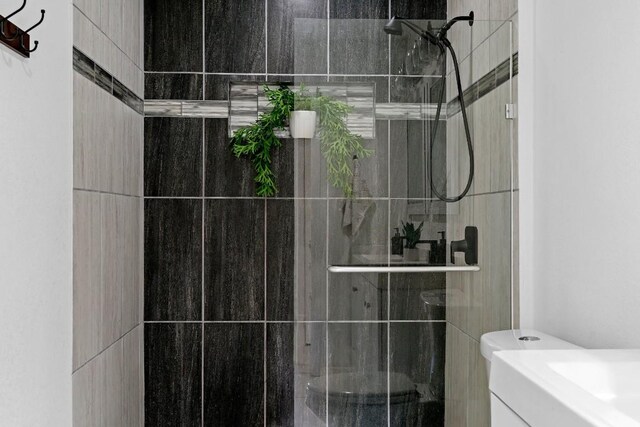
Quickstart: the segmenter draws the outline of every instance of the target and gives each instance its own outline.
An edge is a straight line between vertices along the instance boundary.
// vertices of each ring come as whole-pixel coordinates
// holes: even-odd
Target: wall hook
[[[7,20],[12,17],[24,9],[25,5],[26,7],[27,0],[23,0],[23,3],[21,7],[7,16],[1,19],[0,22],[0,34],[4,37],[9,40],[13,40],[18,36],[19,32],[20,31],[16,30],[16,33],[10,36],[6,34],[4,29],[5,27],[5,21],[9,21]]]
[[[30,32],[32,30],[42,24],[43,20],[44,22],[45,11],[43,8],[41,11],[41,19],[34,25],[28,29],[22,32],[21,37],[20,43],[22,48],[30,53],[35,51],[37,48],[39,43],[38,41],[34,41],[34,48],[31,50],[29,50],[29,47],[24,45],[24,36]]]
[[[41,17],[39,21],[34,25],[21,33],[21,37],[24,37],[24,35],[29,33],[32,30],[41,25],[44,20],[45,15],[45,11],[43,8],[41,11]]]
[[[32,49],[28,49],[28,47],[24,46],[22,39],[21,41],[21,45],[23,49],[24,49],[30,53],[34,52],[38,47],[39,41],[34,41],[34,48]]]

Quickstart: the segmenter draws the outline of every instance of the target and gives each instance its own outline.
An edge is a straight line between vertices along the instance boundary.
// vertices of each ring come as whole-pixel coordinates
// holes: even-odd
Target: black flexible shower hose
[[[438,199],[448,203],[458,202],[468,194],[473,181],[475,170],[475,163],[473,146],[468,122],[459,69],[459,66],[455,52],[452,46],[445,37],[441,42],[450,52],[455,71],[459,102],[462,114],[467,143],[469,158],[469,176],[464,190],[457,197],[448,197],[438,191],[434,182],[433,175],[433,156],[435,144],[440,118],[442,106],[444,102],[445,90],[446,68],[446,61],[443,60],[442,73],[442,87],[440,93],[440,98],[436,112],[435,123],[431,136],[429,155],[429,162],[428,166],[431,189]]]

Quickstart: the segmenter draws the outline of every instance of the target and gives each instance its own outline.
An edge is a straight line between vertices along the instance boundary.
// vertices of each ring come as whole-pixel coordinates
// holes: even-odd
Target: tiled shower
[[[133,363],[124,340],[124,362],[109,356],[123,390],[133,371],[141,383],[136,396],[140,416],[129,422],[126,399],[120,399],[122,425],[238,426],[415,425],[480,426],[487,425],[488,397],[477,345],[480,332],[511,327],[513,264],[518,242],[511,232],[517,205],[517,184],[512,181],[516,145],[511,133],[513,122],[504,117],[505,104],[515,103],[517,64],[511,24],[515,11],[507,0],[486,0],[486,6],[467,1],[359,0],[146,0],[140,6],[140,69],[144,69],[144,91],[140,79],[129,85],[119,61],[112,67],[98,42],[87,43],[85,34],[117,46],[121,36],[113,26],[112,7],[124,17],[127,6],[104,1],[76,0],[75,11],[86,32],[76,35],[77,85],[86,86],[89,79],[102,96],[110,75],[110,95],[132,114],[140,132],[126,144],[132,151],[117,158],[136,175],[121,182],[132,184],[133,197],[145,206],[133,205],[117,218],[138,218],[129,229],[122,229],[121,250],[144,249],[144,258],[126,259],[137,267],[138,317],[144,323],[144,345],[141,328],[134,329],[139,358]],[[370,137],[365,142],[375,155],[354,162],[367,189],[350,200],[329,184],[317,140],[284,139],[283,147],[274,152],[273,167],[280,191],[272,198],[257,197],[250,162],[233,157],[229,145],[234,85],[254,86],[258,106],[263,83],[332,87],[349,101],[353,86],[371,88]],[[459,54],[464,87],[476,150],[476,179],[470,195],[457,204],[442,203],[429,191],[425,155],[432,118],[426,110],[441,85],[437,63],[429,59],[418,67],[410,54],[417,44],[411,33],[395,39],[381,31],[387,19],[397,14],[437,28],[448,17],[466,13],[474,8],[478,20],[473,28],[453,27],[450,37]],[[395,265],[390,242],[401,222],[425,223],[424,240],[460,240],[467,225],[476,225],[480,233],[480,273],[330,273],[328,266]],[[467,169],[460,119],[448,63],[446,119],[436,138],[448,148],[437,153],[434,169],[439,183],[455,193]],[[87,388],[98,371],[102,395],[77,400],[77,408],[95,419],[112,407],[110,373],[99,357],[97,371],[87,371]],[[86,195],[99,198],[82,211],[97,214],[111,205],[99,200],[102,191],[113,191],[115,198],[128,196],[128,190],[95,189]],[[90,172],[104,169],[101,150],[87,151]],[[109,310],[109,287],[93,298]],[[90,240],[92,229],[76,227],[78,235]],[[110,322],[101,316],[94,323],[99,330]],[[401,405],[406,397],[416,395],[415,405]],[[343,391],[350,391],[350,399],[333,399]],[[124,293],[116,304],[133,304]],[[364,209],[362,219],[346,213]],[[77,425],[97,425],[80,417]],[[104,141],[99,131],[88,140]]]

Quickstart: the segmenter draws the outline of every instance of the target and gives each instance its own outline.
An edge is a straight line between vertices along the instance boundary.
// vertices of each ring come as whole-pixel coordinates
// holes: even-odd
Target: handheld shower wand
[[[458,63],[454,48],[446,36],[447,32],[456,22],[467,21],[471,27],[474,22],[474,14],[472,10],[469,15],[456,17],[447,22],[435,35],[430,31],[422,29],[415,24],[402,17],[394,17],[385,25],[384,30],[389,35],[403,35],[403,25],[438,47],[442,56],[447,49],[451,55],[455,73],[459,100],[462,114],[469,157],[469,174],[465,189],[458,195],[454,197],[448,197],[438,191],[433,179],[433,153],[445,94],[446,62],[443,60],[442,73],[442,85],[433,129],[430,138],[430,147],[428,159],[428,165],[431,190],[439,199],[448,203],[453,203],[459,201],[467,195],[472,185],[475,171],[475,161],[472,140],[466,110]]]

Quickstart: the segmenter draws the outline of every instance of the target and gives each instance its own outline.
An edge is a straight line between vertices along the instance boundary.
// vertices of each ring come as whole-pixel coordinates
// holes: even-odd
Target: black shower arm
[[[395,17],[400,23],[406,26],[414,32],[423,38],[436,45],[442,49],[443,48],[439,45],[437,37],[429,31],[421,28],[417,25],[409,21],[408,18],[399,17]]]
[[[445,38],[446,34],[451,27],[457,22],[464,21],[468,21],[470,26],[472,26],[474,22],[474,13],[475,12],[471,11],[468,16],[459,16],[452,19],[445,24],[438,32],[437,37],[439,39]]]

